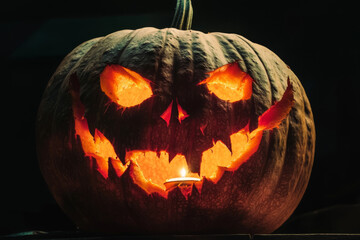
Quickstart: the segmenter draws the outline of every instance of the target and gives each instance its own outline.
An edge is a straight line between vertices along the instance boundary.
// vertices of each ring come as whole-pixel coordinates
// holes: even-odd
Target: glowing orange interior
[[[181,121],[188,117],[189,117],[189,116],[185,110],[180,106],[181,105],[177,103],[178,113],[178,119],[181,124]]]
[[[164,113],[159,116],[166,122],[167,126],[169,126],[170,122],[172,109],[173,103],[173,102],[172,100],[170,104],[167,108],[164,112]]]
[[[250,99],[252,92],[252,79],[250,75],[241,70],[237,62],[235,62],[223,66],[209,73],[209,77],[198,84],[205,84],[210,92],[214,94],[219,98],[226,101],[233,102]]]
[[[100,85],[102,90],[112,101],[116,103],[121,107],[130,107],[135,106],[141,103],[145,100],[149,98],[153,95],[150,84],[150,81],[144,78],[137,73],[119,65],[107,65],[103,71],[100,75]]]
[[[200,175],[207,178],[212,180],[216,184],[220,179],[225,170],[232,171],[237,170],[240,165],[250,158],[251,155],[256,152],[260,143],[262,136],[262,131],[254,131],[250,133],[247,126],[245,128],[235,133],[230,136],[231,146],[233,151],[232,154],[223,142],[219,141],[216,142],[213,147],[203,152],[202,156],[202,160],[200,170]]]
[[[92,157],[96,159],[98,171],[106,178],[108,177],[108,159],[113,159],[115,169],[117,169],[118,174],[125,172],[126,167],[121,164],[121,162],[117,156],[113,147],[109,140],[99,131],[95,128],[95,137],[90,133],[87,120],[84,116],[84,108],[80,100],[79,94],[75,91],[71,91],[72,99],[72,105],[75,124],[75,131],[77,136],[79,136],[81,141],[83,150],[86,156]]]
[[[198,177],[198,174],[193,173],[189,172],[186,160],[184,156],[178,153],[170,162],[169,155],[166,151],[160,151],[160,153],[156,153],[155,151],[139,150],[134,150],[126,153],[125,160],[127,163],[131,161],[136,163],[142,171],[144,178],[154,184],[158,185],[161,189],[165,190],[165,186],[164,184],[167,179],[184,176],[189,177]]]
[[[108,178],[108,172],[109,160],[115,170],[118,177],[121,177],[125,170],[129,168],[130,174],[135,183],[150,194],[155,192],[166,198],[168,193],[164,184],[167,179],[174,178],[182,176],[206,178],[217,183],[225,171],[235,171],[257,151],[262,137],[263,131],[277,127],[289,113],[294,101],[292,86],[288,82],[288,87],[280,101],[276,103],[258,118],[258,128],[250,132],[248,126],[230,135],[232,152],[220,141],[214,142],[214,146],[203,152],[200,169],[200,176],[196,173],[189,172],[186,160],[184,156],[180,154],[176,155],[173,159],[169,159],[169,154],[165,151],[156,152],[145,150],[131,150],[125,153],[125,164],[122,163],[116,154],[112,145],[109,141],[100,131],[96,129],[94,136],[90,133],[87,121],[84,115],[84,107],[80,100],[79,93],[72,91],[72,105],[75,124],[75,129],[76,135],[80,138],[83,150],[86,156],[96,159],[97,169],[104,178]],[[201,191],[202,181],[194,185]],[[185,197],[189,194],[188,190],[182,190]]]

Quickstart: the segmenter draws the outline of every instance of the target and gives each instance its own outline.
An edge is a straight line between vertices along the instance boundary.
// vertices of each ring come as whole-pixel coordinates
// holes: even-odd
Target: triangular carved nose
[[[167,108],[161,115],[160,117],[166,122],[167,126],[169,126],[171,118],[173,105],[173,101],[172,100],[170,104]],[[178,102],[178,100],[176,99],[177,115],[176,117],[180,123],[186,118],[189,117],[189,116],[186,111],[182,108]]]
[[[164,112],[160,117],[167,123],[167,126],[169,126],[172,112],[173,101],[172,100],[170,104]]]

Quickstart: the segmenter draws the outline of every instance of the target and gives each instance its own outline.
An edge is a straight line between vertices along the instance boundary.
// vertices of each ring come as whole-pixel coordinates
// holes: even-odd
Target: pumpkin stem
[[[191,0],[177,0],[176,8],[171,27],[176,28],[182,30],[190,30],[191,28],[192,23],[193,11],[192,7]]]

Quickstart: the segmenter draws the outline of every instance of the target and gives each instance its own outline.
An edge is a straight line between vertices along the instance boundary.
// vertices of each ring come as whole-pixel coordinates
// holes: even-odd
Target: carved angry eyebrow
[[[225,65],[215,70],[208,73],[209,77],[197,84],[200,85],[205,84],[210,92],[217,96],[221,100],[232,102],[237,102],[237,101],[250,99],[252,92],[252,84],[253,80],[249,74],[240,69],[238,62],[234,62]]]
[[[123,108],[136,106],[152,96],[153,94],[150,84],[150,80],[143,77],[139,74],[133,71],[122,66],[113,64],[114,65],[107,65],[104,69],[100,76],[100,83],[102,91],[109,97],[112,102],[116,103],[119,107],[123,107]]]

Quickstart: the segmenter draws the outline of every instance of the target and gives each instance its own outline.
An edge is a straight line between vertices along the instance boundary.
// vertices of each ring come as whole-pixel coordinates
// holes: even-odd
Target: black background
[[[356,2],[334,1],[251,1],[221,0],[223,1],[193,0],[194,16],[192,29],[207,32],[223,32],[239,34],[272,50],[286,62],[300,79],[309,97],[314,114],[317,136],[316,151],[313,171],[307,191],[297,210],[285,225],[277,231],[294,233],[307,232],[360,232],[360,158],[357,154],[359,148],[360,122],[358,112],[360,104],[359,89],[359,36],[360,30]],[[38,168],[35,147],[35,120],[38,105],[47,82],[64,56],[79,44],[91,38],[105,35],[118,30],[127,29],[135,29],[146,26],[161,28],[170,27],[176,0],[164,0],[152,1],[148,0],[116,1],[49,1],[43,2],[18,0],[9,3],[0,9],[0,50],[2,113],[1,175],[0,234],[5,234],[30,230],[74,230],[73,225],[60,210],[50,194]]]

